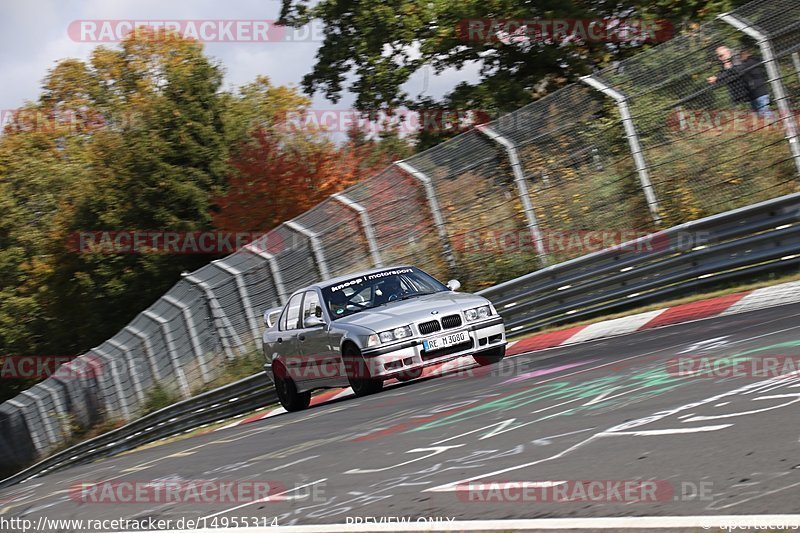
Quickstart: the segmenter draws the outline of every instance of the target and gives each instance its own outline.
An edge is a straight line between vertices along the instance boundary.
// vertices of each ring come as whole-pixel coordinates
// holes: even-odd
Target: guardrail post
[[[795,70],[799,80],[800,78],[800,53],[798,52],[793,52],[792,55],[792,59]]]
[[[241,341],[227,316],[222,309],[211,287],[205,282],[191,274],[183,276],[185,280],[201,289],[211,309],[212,317],[221,340],[227,357],[230,361],[236,358],[231,343],[231,337],[238,346],[242,346]],[[224,334],[227,329],[228,335]]]
[[[367,211],[365,207],[344,195],[340,193],[332,194],[332,198],[338,201],[347,207],[355,211],[359,215],[364,233],[367,241],[373,264],[376,267],[383,267],[382,261],[378,247],[376,237]]]
[[[244,280],[242,271],[229,265],[224,263],[224,259],[218,259],[211,262],[216,266],[228,273],[234,277],[239,295],[243,305],[250,329],[254,339],[259,340],[261,333],[258,324]]]
[[[52,423],[54,419],[48,413],[44,407],[42,398],[33,392],[33,389],[22,390],[20,394],[32,398],[35,404],[43,425],[46,434],[52,444],[59,442],[58,437]]]
[[[504,147],[507,153],[514,175],[514,179],[527,221],[540,262],[542,266],[547,266],[549,262],[547,257],[542,234],[539,228],[534,208],[528,190],[523,168],[515,144],[510,140],[496,132],[489,127],[484,125],[476,126],[476,129],[493,141]]]
[[[26,414],[28,407],[15,398],[7,400],[7,403],[18,410],[25,421],[32,442],[37,453],[41,453],[45,451],[46,447],[40,439],[41,439],[39,432],[35,430]]]
[[[799,175],[800,173],[800,139],[798,139],[797,126],[790,106],[780,74],[780,67],[776,58],[769,38],[765,33],[749,23],[738,18],[730,13],[722,13],[718,18],[757,41],[760,49],[763,63],[768,74],[770,83],[784,128],[785,136],[790,146],[790,151],[795,163]]]
[[[107,371],[111,372],[112,382],[116,391],[116,395],[119,402],[123,414],[123,418],[127,421],[131,419],[131,410],[129,405],[127,396],[123,393],[123,389],[119,374],[117,371],[115,358],[103,351],[99,346],[90,351],[98,355],[97,356],[104,361],[103,373]],[[112,408],[106,396],[106,404],[108,412],[117,410]]]
[[[141,383],[141,379],[138,371],[136,367],[136,363],[128,346],[117,341],[112,338],[107,341],[107,343],[125,354],[128,370],[130,374],[136,396],[140,403],[144,403],[145,399],[144,391]]]
[[[141,330],[130,325],[124,328],[134,336],[140,339],[146,355],[148,364],[150,368],[154,381],[160,382],[164,379],[160,372],[156,363],[156,357],[152,347],[149,336]]]
[[[288,221],[283,224],[292,230],[305,236],[309,239],[318,269],[322,280],[330,278],[328,268],[322,247],[319,241],[317,234],[298,223],[294,221]]]
[[[260,243],[261,239],[259,239],[243,247],[244,250],[259,256],[267,261],[272,275],[273,282],[275,286],[278,299],[278,304],[280,305],[286,302],[287,295],[278,263],[274,255],[263,249]]]
[[[48,391],[48,392],[53,400],[54,407],[59,416],[60,417],[65,417],[68,413],[60,392],[45,381],[38,383],[38,386]],[[60,437],[59,440],[62,440],[64,435],[64,423],[66,422],[63,418],[58,418],[57,423]]]
[[[614,89],[604,82],[593,76],[589,75],[579,78],[582,82],[610,97],[616,102],[618,108],[639,179],[642,188],[653,220],[657,226],[661,224],[660,210],[657,196],[651,182],[648,169],[636,129],[631,115],[627,96]]]
[[[180,363],[172,334],[168,326],[169,321],[163,317],[149,310],[144,310],[142,315],[159,324],[166,343],[168,355],[180,386],[182,397],[187,398],[191,396],[190,388]],[[161,298],[166,302],[176,307],[182,312],[193,349],[200,368],[204,383],[208,383],[211,379],[208,375],[208,371],[204,357],[198,341],[194,323],[187,305],[183,304],[178,300],[169,295],[165,295]],[[152,350],[152,346],[148,349]]]
[[[399,161],[394,164],[422,183],[425,190],[426,196],[443,249],[443,253],[448,265],[451,275],[454,275],[456,271],[456,262],[449,239],[446,227],[433,185],[432,181],[428,176],[405,161]]]

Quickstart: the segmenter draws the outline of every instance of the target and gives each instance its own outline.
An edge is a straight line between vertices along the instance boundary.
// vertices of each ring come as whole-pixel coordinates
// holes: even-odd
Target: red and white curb
[[[776,306],[800,302],[800,282],[791,282],[680,305],[663,309],[566,329],[544,334],[535,335],[521,340],[509,351],[510,355],[579,343],[641,331],[658,327],[683,323],[696,320],[736,314]]]
[[[680,305],[672,307],[542,334],[537,334],[508,344],[507,356],[511,357],[534,351],[586,342],[645,330],[697,320],[741,313],[776,306],[800,302],[800,280],[763,288]],[[472,358],[464,357],[445,363],[424,368],[422,377],[434,377],[476,365]],[[312,397],[311,406],[323,404],[354,395],[351,388],[329,390]],[[278,415],[286,412],[281,406],[251,416],[216,429],[218,431]],[[397,380],[389,380],[386,385],[396,384]]]

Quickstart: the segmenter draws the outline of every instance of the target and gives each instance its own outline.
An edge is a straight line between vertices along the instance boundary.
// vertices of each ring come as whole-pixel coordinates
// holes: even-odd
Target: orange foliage
[[[227,192],[216,200],[218,211],[212,215],[215,228],[228,231],[266,231],[308,210],[329,196],[376,173],[388,164],[388,158],[376,156],[373,146],[369,144],[357,146],[352,143],[339,146],[327,141],[307,142],[288,144],[262,128],[254,132],[252,141],[244,146],[232,161],[232,165],[236,170],[229,180]]]

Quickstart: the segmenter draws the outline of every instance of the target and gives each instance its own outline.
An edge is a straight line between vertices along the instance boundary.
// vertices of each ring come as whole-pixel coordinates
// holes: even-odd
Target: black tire
[[[299,393],[294,382],[288,375],[284,367],[276,364],[273,368],[275,387],[279,401],[286,411],[291,412],[300,411],[310,407],[311,391]]]
[[[383,387],[383,380],[370,377],[369,370],[359,350],[354,346],[350,344],[346,344],[343,350],[343,357],[349,383],[354,393],[358,397],[367,396],[381,391]]]
[[[500,347],[473,355],[474,360],[481,366],[486,366],[498,363],[505,357],[505,346]]]
[[[419,378],[422,374],[424,368],[420,367],[412,370],[405,371],[397,375],[397,379],[404,382]]]

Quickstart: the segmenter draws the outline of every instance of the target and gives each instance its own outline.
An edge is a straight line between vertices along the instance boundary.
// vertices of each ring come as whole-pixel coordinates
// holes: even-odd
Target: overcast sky
[[[230,20],[271,21],[279,18],[280,0],[0,0],[0,65],[4,74],[4,83],[0,84],[0,110],[19,108],[26,100],[37,100],[45,73],[59,60],[69,57],[86,59],[99,43],[83,42],[72,37],[68,30],[76,21],[119,20]],[[225,69],[225,88],[230,89],[253,80],[259,74],[267,75],[275,84],[299,85],[303,75],[311,70],[319,42],[212,42],[206,44],[206,54],[219,61]],[[419,71],[404,88],[413,96],[426,94],[437,98],[448,92],[459,82],[477,79],[477,67],[459,71],[451,70],[439,76]],[[313,106],[318,109],[348,108],[353,104],[354,97],[347,92],[335,106],[320,95],[315,95]],[[117,46],[111,42],[105,46]]]

